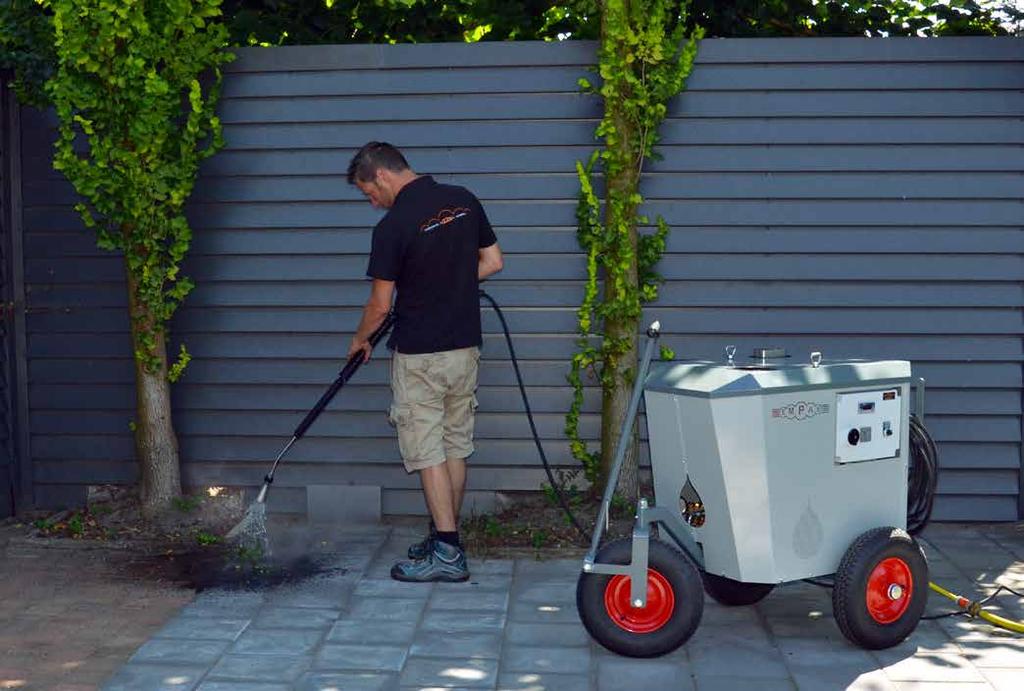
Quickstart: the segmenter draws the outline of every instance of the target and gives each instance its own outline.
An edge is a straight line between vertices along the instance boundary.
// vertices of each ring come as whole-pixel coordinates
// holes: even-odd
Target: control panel
[[[892,389],[851,393],[837,393],[836,416],[836,446],[835,457],[837,464],[891,458],[898,455],[900,440],[900,424],[903,402],[898,388]]]

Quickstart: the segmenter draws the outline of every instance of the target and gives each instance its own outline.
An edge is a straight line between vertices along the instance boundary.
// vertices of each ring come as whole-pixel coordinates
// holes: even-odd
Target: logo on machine
[[[777,408],[772,408],[772,418],[786,420],[803,421],[829,412],[830,408],[830,404],[799,401]]]

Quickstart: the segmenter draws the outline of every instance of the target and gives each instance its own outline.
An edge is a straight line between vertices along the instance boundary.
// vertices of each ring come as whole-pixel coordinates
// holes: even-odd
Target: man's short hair
[[[395,172],[399,172],[410,169],[407,161],[398,149],[386,142],[371,141],[365,145],[354,155],[349,164],[347,174],[348,183],[367,182],[374,180],[378,170],[385,169]]]

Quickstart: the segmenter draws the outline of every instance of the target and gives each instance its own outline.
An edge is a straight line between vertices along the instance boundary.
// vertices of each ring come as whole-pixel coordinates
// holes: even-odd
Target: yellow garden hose
[[[929,585],[931,589],[953,601],[967,613],[971,618],[978,617],[1007,630],[1019,633],[1024,633],[1024,623],[1005,618],[983,609],[983,604],[993,597],[999,590],[991,596],[981,601],[972,601],[962,596],[953,593],[930,581]],[[1011,590],[1002,585],[1000,589]]]

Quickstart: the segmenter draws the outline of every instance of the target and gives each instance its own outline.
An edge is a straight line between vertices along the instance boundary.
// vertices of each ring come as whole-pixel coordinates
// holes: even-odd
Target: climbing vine
[[[214,113],[220,82],[220,65],[228,61],[226,28],[218,22],[220,0],[205,0],[149,3],[136,0],[41,0],[53,13],[57,70],[45,87],[60,120],[53,166],[67,177],[83,200],[75,206],[86,225],[96,231],[99,248],[124,252],[128,272],[136,360],[154,374],[159,367],[165,325],[194,284],[179,272],[191,239],[191,231],[183,210],[196,179],[199,163],[222,146],[220,123]],[[214,78],[204,92],[199,78],[210,69]]]
[[[576,163],[580,189],[576,214],[578,242],[587,255],[587,275],[582,303],[578,311],[577,353],[572,357],[569,381],[575,391],[565,428],[574,458],[581,463],[588,481],[599,482],[610,468],[635,371],[638,326],[643,304],[656,299],[661,278],[655,268],[665,249],[669,225],[658,215],[653,232],[638,233],[638,227],[650,226],[650,219],[639,212],[644,200],[638,189],[646,159],[654,157],[659,127],[665,117],[669,100],[681,92],[692,69],[703,30],[698,27],[685,37],[689,0],[608,0],[602,3],[601,34],[598,70],[601,80],[599,87],[581,78],[582,91],[602,97],[605,111],[594,135],[605,143],[586,163]],[[588,374],[599,380],[602,392],[602,443],[599,451],[591,451],[579,432],[580,414],[584,400],[584,376]],[[594,177],[599,165],[604,179],[604,204],[595,189]],[[663,347],[662,358],[673,355]]]

